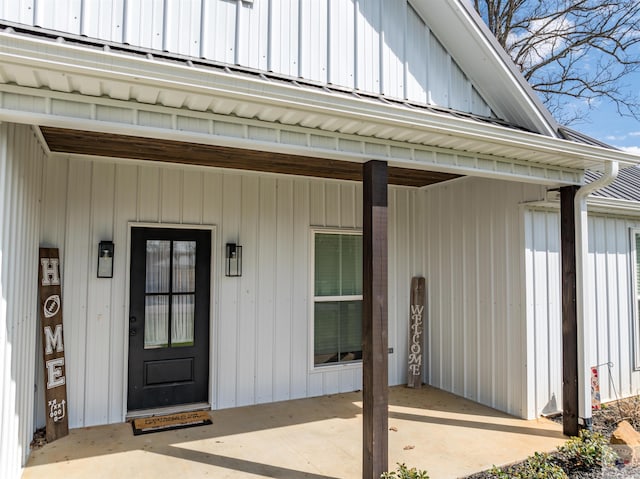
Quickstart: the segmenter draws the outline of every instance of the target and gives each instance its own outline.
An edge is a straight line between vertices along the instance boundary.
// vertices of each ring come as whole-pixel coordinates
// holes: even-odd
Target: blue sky
[[[595,99],[590,102],[591,108],[586,111],[587,120],[568,125],[572,128],[592,137],[616,147],[640,155],[640,121],[629,116],[623,116],[618,113],[615,104],[605,99]],[[524,61],[535,64],[547,59],[555,49],[564,47],[565,43],[555,36],[555,32],[572,26],[572,16],[555,19],[551,21],[535,20],[530,23],[531,32],[513,31],[509,34],[509,42],[515,42],[524,36],[525,38],[532,32],[552,34],[549,38],[546,34],[542,37],[543,41],[537,43],[536,47]],[[621,83],[627,87],[625,90],[640,101],[640,72],[624,77]],[[601,57],[597,48],[591,48],[589,53],[579,60],[578,66],[586,72],[597,65]],[[574,104],[567,104],[568,108],[574,107],[577,111],[582,112],[584,104],[576,100]],[[635,45],[630,53],[632,58],[640,58],[640,46]],[[526,16],[526,9],[530,7],[525,3],[519,14]],[[554,69],[553,62],[548,68]],[[565,116],[572,117],[572,112]],[[636,38],[637,32],[632,33]],[[530,3],[535,6],[535,2]]]
[[[616,107],[609,102],[599,101],[596,106],[588,111],[588,117],[587,121],[571,125],[572,128],[611,145],[640,155],[640,121],[628,116],[622,116],[616,111]],[[640,97],[640,73],[637,73],[626,79],[624,83],[628,84],[632,94]]]

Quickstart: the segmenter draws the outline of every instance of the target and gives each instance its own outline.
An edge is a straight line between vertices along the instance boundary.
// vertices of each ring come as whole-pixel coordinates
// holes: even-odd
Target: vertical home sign
[[[408,375],[408,387],[413,388],[420,388],[422,384],[423,360],[424,353],[423,349],[424,339],[425,315],[425,278],[421,277],[413,277],[411,283],[409,338]]]
[[[68,434],[68,422],[66,384],[66,373],[64,351],[62,310],[61,287],[59,261],[59,253],[57,248],[39,248],[39,305],[42,331],[45,374],[46,440],[50,442]]]

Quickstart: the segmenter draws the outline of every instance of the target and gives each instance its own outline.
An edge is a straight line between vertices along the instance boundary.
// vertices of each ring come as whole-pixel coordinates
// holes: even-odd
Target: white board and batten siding
[[[426,278],[428,311],[427,326],[427,377],[429,384],[520,417],[526,416],[526,385],[524,379],[527,366],[525,327],[523,233],[521,203],[544,198],[544,188],[534,185],[474,178],[467,178],[430,187],[421,193],[426,220],[422,223],[425,251],[423,259]]]
[[[136,1],[114,0],[0,0],[0,17],[6,20],[132,46],[210,60],[362,91],[488,116],[492,112],[472,84],[407,0],[255,0],[251,2],[223,0],[144,0]]]
[[[125,414],[127,299],[126,283],[129,223],[215,225],[211,362],[212,380],[211,401],[215,409],[358,390],[361,386],[361,365],[330,366],[313,369],[310,312],[311,233],[314,227],[362,229],[362,192],[360,183],[221,171],[197,167],[183,167],[134,162],[54,158],[46,162],[47,187],[43,192],[42,242],[59,246],[62,259],[69,411],[71,428],[122,421]],[[423,257],[420,242],[415,239],[424,220],[418,219],[417,190],[392,187],[390,191],[390,319],[390,384],[405,382],[410,277],[423,273],[408,253]],[[110,238],[115,244],[114,279],[97,279],[95,273],[98,242]],[[225,278],[223,268],[224,243],[233,241],[243,246],[243,275],[239,278]]]
[[[33,432],[34,418],[34,374],[37,360],[41,365],[42,351],[36,342],[38,318],[38,263],[40,199],[44,153],[31,127],[1,123],[0,128],[0,425],[0,477],[19,477],[21,468],[26,461]],[[40,388],[36,394],[40,395],[44,392]]]
[[[608,401],[637,394],[640,389],[640,372],[634,369],[634,329],[633,290],[635,286],[630,262],[633,261],[630,239],[630,229],[640,227],[640,219],[589,214],[589,250],[586,268],[589,275],[588,306],[588,320],[593,321],[595,334],[592,345],[593,356],[589,359],[592,366],[598,366],[602,401]],[[529,209],[525,213],[525,235],[527,298],[527,320],[530,344],[528,380],[531,401],[528,407],[528,417],[534,417],[542,413],[550,413],[562,408],[562,365],[560,271],[560,235],[559,212],[550,210]],[[606,363],[612,363],[611,370]]]

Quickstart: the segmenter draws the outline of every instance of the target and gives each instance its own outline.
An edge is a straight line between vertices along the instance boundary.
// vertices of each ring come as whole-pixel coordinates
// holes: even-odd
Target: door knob
[[[134,336],[138,333],[137,332],[136,328],[130,328],[129,330],[129,334],[130,336]]]

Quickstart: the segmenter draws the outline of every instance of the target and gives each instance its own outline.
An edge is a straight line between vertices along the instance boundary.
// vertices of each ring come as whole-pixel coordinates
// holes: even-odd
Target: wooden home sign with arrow
[[[46,439],[48,443],[68,434],[68,423],[66,383],[66,373],[64,351],[61,288],[59,261],[59,253],[57,248],[39,248],[39,306],[41,322],[43,343],[43,354],[45,370]]]

